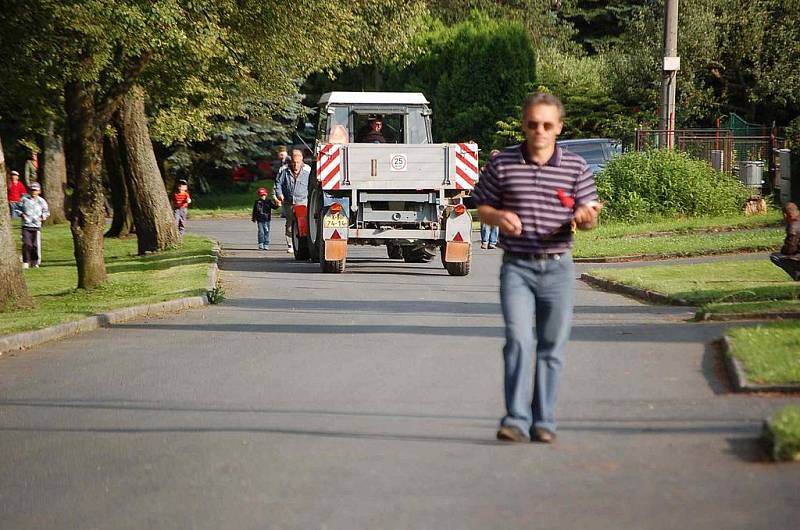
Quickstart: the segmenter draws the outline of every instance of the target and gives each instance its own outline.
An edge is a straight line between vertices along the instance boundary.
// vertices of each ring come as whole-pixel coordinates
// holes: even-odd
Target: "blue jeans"
[[[505,325],[506,342],[503,349],[506,414],[501,421],[501,425],[515,426],[528,434],[534,426],[544,428],[552,432],[556,431],[555,409],[565,346],[569,339],[574,301],[575,270],[571,255],[568,251],[558,259],[537,260],[504,255],[500,278],[500,296]],[[535,368],[532,358],[535,346],[536,358]]]
[[[269,241],[270,221],[263,222],[259,221],[257,222],[258,232],[258,245],[269,246]]]
[[[186,230],[187,208],[183,207],[174,209],[176,225],[180,236],[182,238]]]
[[[493,245],[497,245],[499,231],[499,227],[481,223],[480,227],[481,237],[481,242]]]

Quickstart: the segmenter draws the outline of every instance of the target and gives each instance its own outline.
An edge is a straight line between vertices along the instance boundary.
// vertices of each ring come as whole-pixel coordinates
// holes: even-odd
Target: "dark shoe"
[[[494,244],[489,244],[488,247],[488,249],[495,249],[496,247],[496,245]]]
[[[522,430],[517,427],[513,426],[501,426],[496,435],[498,440],[508,441],[513,442],[528,442],[529,439]]]
[[[544,428],[537,427],[533,429],[532,436],[533,440],[542,443],[550,444],[554,442],[556,438],[556,434]]]

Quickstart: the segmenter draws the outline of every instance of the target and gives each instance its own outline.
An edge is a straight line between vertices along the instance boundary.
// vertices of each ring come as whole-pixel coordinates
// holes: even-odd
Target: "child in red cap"
[[[252,222],[257,223],[258,229],[258,248],[261,250],[269,250],[269,234],[272,209],[277,206],[273,199],[268,198],[268,190],[262,187],[257,190],[258,198],[254,204],[252,214]]]

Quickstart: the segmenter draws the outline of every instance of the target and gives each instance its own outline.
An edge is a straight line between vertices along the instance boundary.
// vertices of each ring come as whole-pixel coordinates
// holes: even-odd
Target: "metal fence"
[[[673,145],[675,149],[689,154],[697,158],[706,160],[719,170],[738,175],[740,161],[763,161],[769,170],[769,175],[765,178],[768,191],[776,185],[776,150],[785,148],[785,139],[772,134],[765,136],[736,136],[731,129],[684,129],[671,131],[655,129],[636,129],[635,149],[639,151]],[[671,139],[670,132],[674,135]]]

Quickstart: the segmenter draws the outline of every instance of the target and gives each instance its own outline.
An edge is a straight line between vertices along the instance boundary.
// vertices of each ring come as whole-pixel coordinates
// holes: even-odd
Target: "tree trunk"
[[[74,244],[74,250],[78,271],[78,288],[91,289],[106,281],[103,234],[105,222],[103,188],[101,176],[103,129],[106,124],[98,122],[94,104],[95,87],[87,87],[83,82],[68,82],[65,87],[65,104],[68,127],[67,146],[70,159],[70,169],[75,172],[71,179],[74,184],[71,213],[71,228]]]
[[[29,295],[23,274],[19,257],[16,251],[16,239],[12,233],[7,195],[6,170],[2,143],[0,143],[0,278],[0,312],[32,306],[32,300]]]
[[[129,195],[124,172],[118,136],[105,136],[103,149],[105,168],[111,192],[111,202],[113,209],[113,219],[110,229],[106,232],[105,237],[124,237],[133,233],[133,218],[130,204]]]
[[[140,255],[150,251],[160,251],[175,246],[180,242],[174,217],[167,192],[160,173],[149,134],[147,119],[144,107],[144,90],[136,85],[125,98],[121,110],[121,150],[126,180],[131,198],[131,202]]]
[[[49,204],[50,215],[45,222],[49,225],[65,223],[67,219],[65,208],[66,170],[66,163],[62,136],[56,133],[54,122],[50,121],[44,149],[44,158],[43,187],[42,194]]]

